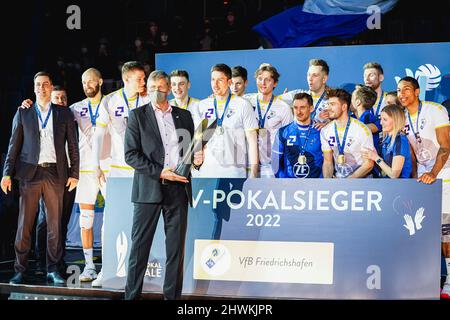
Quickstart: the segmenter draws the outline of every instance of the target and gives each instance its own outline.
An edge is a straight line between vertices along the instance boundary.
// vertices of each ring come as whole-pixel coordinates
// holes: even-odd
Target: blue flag
[[[307,0],[305,6],[299,5],[287,10],[264,21],[253,27],[252,29],[271,42],[273,48],[301,47],[311,45],[321,45],[330,43],[331,40],[341,40],[350,39],[356,35],[367,30],[367,20],[371,16],[362,10],[350,11],[344,6],[342,7],[330,6],[330,1],[321,2],[319,7],[317,5],[311,6]],[[390,7],[385,4],[380,9],[381,14],[392,8],[397,0],[389,0]],[[377,2],[372,0],[372,3]]]

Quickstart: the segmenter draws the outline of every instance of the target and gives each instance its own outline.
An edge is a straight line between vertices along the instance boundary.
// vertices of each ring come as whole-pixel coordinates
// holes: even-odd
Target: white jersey
[[[316,95],[312,94],[310,90],[296,89],[280,95],[279,97],[290,106],[292,106],[294,99],[295,94],[304,92],[305,93],[310,94],[313,99],[314,111],[314,117],[312,117],[313,120],[319,122],[327,122],[328,120],[321,117],[320,118],[320,113],[327,108],[327,103],[325,91],[322,95]]]
[[[232,94],[222,125],[224,132],[221,134],[216,130],[206,146],[205,153],[205,160],[199,171],[199,177],[245,178],[247,176],[246,172],[247,160],[247,148],[245,130],[257,130],[258,124],[252,106],[247,100]],[[200,101],[198,114],[193,114],[195,126],[205,118],[208,119],[210,125],[216,118],[216,114],[214,106],[214,98],[210,97]],[[224,113],[225,101],[217,101],[217,107],[220,119]]]
[[[94,172],[97,165],[94,156],[92,149],[93,137],[94,129],[91,120],[91,115],[90,117],[88,98],[84,99],[84,100],[77,102],[70,106],[70,108],[78,125],[79,131],[79,139],[80,161],[80,172]],[[100,108],[99,104],[93,104],[91,105],[93,116],[95,116],[97,108]],[[105,134],[104,144],[107,139]],[[102,157],[102,161],[103,159],[106,157]]]
[[[264,130],[259,129],[258,139],[259,151],[259,159],[261,167],[261,175],[273,175],[271,164],[271,153],[276,134],[279,128],[287,125],[293,121],[293,114],[290,106],[286,103],[278,96],[275,96],[268,113],[265,118],[264,126]],[[252,94],[245,94],[243,97],[249,101],[253,107],[256,119],[259,119],[257,104],[258,94],[254,93]],[[265,102],[260,99],[259,102],[261,110],[261,117],[265,116],[269,102]]]
[[[417,113],[411,116],[411,123],[409,122],[409,115],[406,109],[406,119],[405,132],[412,147],[415,153],[418,164],[418,175],[419,177],[426,172],[430,172],[434,166],[440,145],[439,145],[436,134],[436,129],[450,125],[447,110],[441,105],[434,102],[422,101],[422,106],[418,121],[417,120]],[[444,166],[438,174],[438,178],[445,179],[450,179],[450,157]],[[414,132],[418,132],[420,137],[419,142],[415,137]]]
[[[349,176],[363,164],[364,160],[362,156],[363,149],[374,149],[372,133],[363,123],[356,119],[350,118],[351,121],[347,135],[344,150],[345,164],[339,164],[338,161],[339,150],[335,130],[335,120],[331,122],[323,128],[321,130],[321,140],[322,150],[324,153],[333,152],[335,171],[335,176],[338,178],[344,178]],[[342,144],[345,131],[345,126],[344,128],[338,129],[339,140]]]
[[[169,100],[169,104],[176,107],[187,110],[191,112],[192,109],[198,109],[198,105],[200,101],[201,100],[192,97],[188,97],[188,100],[186,105],[180,106],[177,104],[176,99],[173,99]]]
[[[111,171],[110,176],[132,176],[134,172],[132,168],[126,164],[124,157],[124,144],[125,132],[127,127],[129,111],[135,108],[149,103],[150,101],[148,96],[140,96],[137,98],[132,100],[128,99],[128,106],[123,93],[123,89],[119,89],[104,97],[100,105],[99,116],[96,124],[104,127],[108,126],[111,136]]]

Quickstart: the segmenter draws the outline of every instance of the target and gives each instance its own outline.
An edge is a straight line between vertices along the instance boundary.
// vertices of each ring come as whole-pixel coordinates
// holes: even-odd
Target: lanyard
[[[347,136],[348,132],[350,126],[351,118],[349,117],[345,130],[342,142],[342,145],[340,142],[337,126],[336,122],[334,123],[335,131],[336,138],[338,146],[339,154],[343,155]]]
[[[217,108],[217,101],[215,96],[214,99],[214,106],[217,119],[217,126],[220,127],[221,127],[224,119],[224,117],[226,113],[232,95],[230,94],[229,94],[227,99],[225,105],[222,116],[220,118],[219,116]]]
[[[311,119],[314,120],[314,117],[315,119],[317,109],[324,97],[325,97],[326,91],[324,91],[317,102],[314,108],[314,110],[311,115]]]
[[[262,117],[260,103],[258,97],[256,97],[257,102],[258,118],[259,126],[260,128],[264,128],[265,120],[270,108],[272,105],[274,99],[274,95],[272,95],[272,96],[265,112],[264,117]]]
[[[127,96],[126,95],[124,89],[122,89],[122,94],[126,104],[127,108],[130,109],[128,102]],[[135,107],[136,108],[138,107],[139,99],[139,94],[137,94],[136,102]]]
[[[97,106],[97,108],[94,116],[92,109],[91,102],[88,98],[88,106],[90,117],[91,122],[94,127],[96,126],[96,119],[98,118],[99,110],[100,105],[103,98],[103,94]]]
[[[378,104],[376,109],[375,116],[379,117],[379,114],[382,102],[384,98],[385,93],[383,92],[385,91],[382,91]],[[372,112],[373,114],[373,110],[372,108],[370,109]]]
[[[188,110],[187,109],[190,103],[191,97],[188,97],[187,104],[185,106],[181,105],[179,106],[177,102],[176,103],[176,99],[175,102],[176,106],[182,109]]]
[[[306,134],[304,143],[301,145],[300,146],[300,155],[304,155],[306,150],[306,146],[311,132],[312,124],[310,124],[308,128],[307,134]],[[300,130],[300,125],[297,124],[297,126]]]
[[[50,107],[46,117],[45,121],[43,121],[41,112],[38,106],[37,101],[35,104],[35,108],[38,115],[38,117],[41,123],[42,129],[45,129],[48,123],[50,116],[52,112],[52,108]]]
[[[414,128],[411,117],[409,112],[407,112],[408,116],[408,120],[412,131],[416,140],[420,143],[419,124],[419,119],[422,107],[422,103],[420,100],[419,105],[418,112],[416,122],[416,131]]]

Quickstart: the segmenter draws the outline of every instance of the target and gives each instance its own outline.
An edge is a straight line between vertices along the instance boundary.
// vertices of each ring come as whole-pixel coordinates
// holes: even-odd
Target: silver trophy
[[[204,118],[194,131],[194,135],[186,151],[181,160],[177,166],[174,172],[178,175],[188,178],[193,164],[194,154],[197,152],[202,150],[209,140],[213,135],[217,124],[217,118],[208,127],[208,119]]]

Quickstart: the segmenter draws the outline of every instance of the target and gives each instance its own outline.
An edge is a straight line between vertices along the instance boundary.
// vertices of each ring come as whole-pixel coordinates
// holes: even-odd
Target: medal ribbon
[[[217,106],[217,101],[215,96],[214,98],[214,107],[217,119],[217,127],[222,127],[222,125],[229,103],[231,99],[232,94],[229,94],[227,99],[225,105],[222,116],[220,118],[219,116]]]
[[[122,89],[122,94],[125,102],[128,109],[130,109],[127,97],[125,93],[124,89]],[[136,102],[135,104],[135,108],[139,107],[138,106],[139,100],[139,94],[137,94]]]
[[[419,119],[422,107],[422,103],[420,100],[419,105],[418,112],[416,122],[416,126],[417,132],[414,128],[411,117],[409,113],[410,112],[407,112],[408,116],[408,120],[412,131],[416,140],[418,140],[418,137],[420,137],[419,126]]]
[[[317,102],[314,107],[314,110],[311,115],[311,119],[314,120],[314,117],[315,119],[317,109],[324,97],[325,97],[326,91],[324,91]]]
[[[88,98],[88,106],[90,118],[93,127],[97,126],[96,125],[96,119],[98,118],[99,110],[100,105],[103,98],[103,94],[98,104],[94,116],[92,109],[91,102]]]
[[[35,108],[38,115],[38,117],[41,123],[42,129],[45,129],[47,125],[49,119],[52,112],[52,111],[51,107],[50,107],[47,115],[45,121],[43,121],[41,112],[38,106],[37,101],[35,104]]]
[[[274,99],[274,95],[272,95],[272,96],[267,107],[264,117],[262,117],[260,103],[258,97],[256,98],[257,102],[258,118],[259,126],[260,128],[264,128],[265,120],[270,108],[272,105]]]
[[[344,150],[347,136],[349,130],[351,119],[350,117],[349,117],[345,130],[342,142],[342,145],[340,142],[336,121],[334,124],[336,139],[338,146],[339,154],[344,154]]]
[[[305,153],[306,146],[311,132],[312,124],[310,124],[308,128],[308,129],[305,139],[304,143],[300,145],[300,155],[304,155]],[[301,126],[297,125],[299,129],[301,128],[299,127]]]

